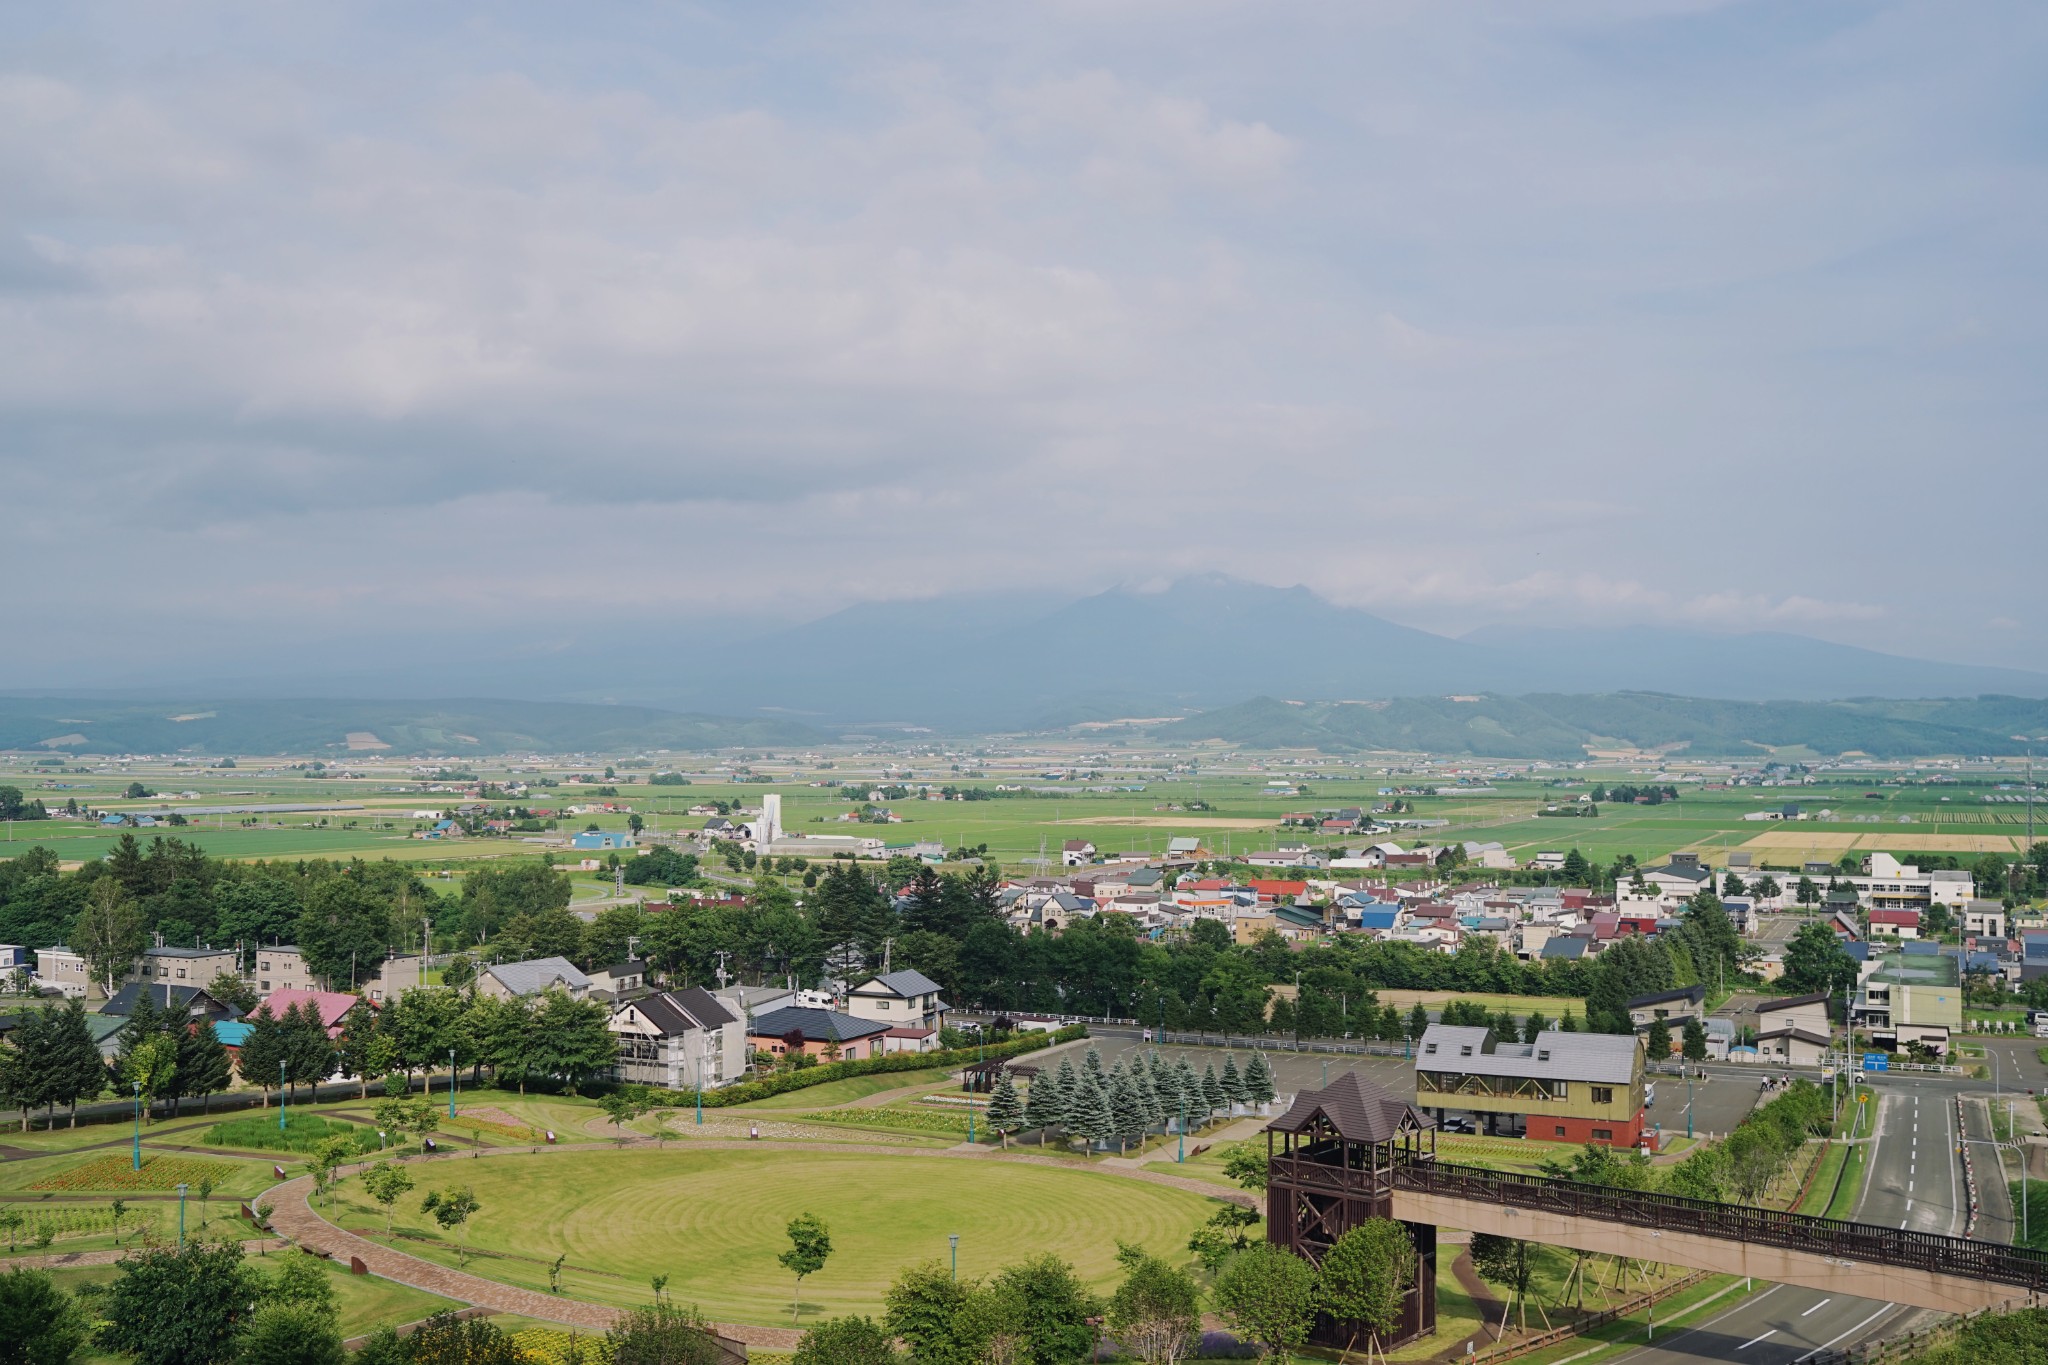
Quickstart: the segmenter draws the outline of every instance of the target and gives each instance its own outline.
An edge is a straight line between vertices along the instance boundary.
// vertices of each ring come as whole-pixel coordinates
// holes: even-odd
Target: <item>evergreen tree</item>
[[[1206,1068],[1200,1083],[1200,1089],[1209,1115],[1225,1107],[1225,1095],[1212,1062]]]
[[[1581,1027],[1577,1015],[1568,1009],[1559,1025],[1562,1032],[1575,1033],[1581,1031]]]
[[[1146,1127],[1144,1107],[1133,1082],[1129,1076],[1119,1072],[1113,1075],[1109,1090],[1113,1130],[1121,1155],[1127,1142],[1141,1141]]]
[[[1026,1097],[1024,1119],[1026,1126],[1040,1131],[1040,1142],[1042,1146],[1046,1130],[1058,1126],[1062,1117],[1062,1109],[1057,1082],[1052,1073],[1042,1072],[1031,1082]]]
[[[1114,1135],[1114,1120],[1108,1096],[1096,1075],[1084,1069],[1075,1101],[1070,1107],[1066,1128],[1071,1135],[1082,1137],[1087,1143],[1106,1142]]]
[[[1233,1054],[1227,1054],[1219,1082],[1223,1096],[1234,1107],[1245,1103],[1247,1096],[1242,1077],[1237,1068]]]
[[[1426,1008],[1418,1001],[1414,1006],[1409,1016],[1407,1026],[1407,1035],[1410,1040],[1419,1039],[1427,1029],[1430,1023]]]
[[[1164,1113],[1155,1084],[1149,1071],[1141,1065],[1133,1075],[1133,1085],[1144,1119],[1144,1125],[1147,1130],[1164,1127]]]
[[[296,1087],[301,1084],[316,1086],[334,1073],[335,1050],[315,1004],[309,1000],[302,1004],[289,1007],[282,1022],[283,1058],[286,1064],[286,1075],[296,1099]]]
[[[1080,1094],[1081,1074],[1072,1063],[1071,1056],[1063,1057],[1054,1078],[1057,1089],[1059,1124],[1064,1128],[1071,1119]]]
[[[257,1084],[263,1091],[263,1103],[267,1107],[270,1087],[280,1079],[280,1063],[286,1061],[283,1022],[274,1015],[266,1003],[249,1017],[250,1031],[238,1052],[238,1068],[244,1084]]]
[[[1104,1073],[1101,1057],[1097,1048],[1092,1043],[1085,1053],[1082,1065],[1082,1069],[1098,1080],[1103,1079]]]
[[[1248,1100],[1254,1105],[1263,1106],[1271,1102],[1276,1095],[1272,1070],[1261,1053],[1254,1053],[1246,1073],[1245,1082]]]
[[[202,1019],[180,1034],[176,1078],[179,1096],[201,1097],[205,1111],[210,1111],[210,1096],[231,1088],[233,1077],[232,1062],[210,1019]]]
[[[106,1064],[91,1034],[82,1002],[72,998],[50,1022],[54,1070],[50,1078],[60,1100],[69,1106],[70,1126],[76,1128],[78,1102],[95,1100],[109,1084]]]
[[[54,1108],[61,1098],[56,1081],[59,1069],[55,1027],[50,1009],[32,1008],[23,1013],[20,1023],[8,1039],[7,1098],[24,1112],[24,1129],[27,1125],[27,1111],[39,1106],[49,1106],[49,1124],[54,1125]]]
[[[1006,1150],[1008,1135],[1021,1129],[1025,1122],[1025,1108],[1019,1099],[1011,1073],[1006,1069],[1001,1072],[987,1107],[986,1116],[988,1126],[998,1131]]]
[[[369,1002],[365,1001],[344,1015],[340,1036],[335,1040],[341,1075],[359,1078],[359,1098],[367,1098],[371,1050],[375,1042],[380,1014]]]
[[[1701,1062],[1707,1059],[1708,1053],[1706,1035],[1702,1022],[1696,1017],[1688,1016],[1683,1027],[1682,1053],[1685,1060],[1692,1062]]]

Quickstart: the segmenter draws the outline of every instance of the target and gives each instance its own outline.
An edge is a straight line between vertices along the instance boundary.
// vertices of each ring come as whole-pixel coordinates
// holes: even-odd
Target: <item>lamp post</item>
[[[141,1088],[139,1080],[134,1082],[134,1136],[132,1160],[133,1169],[137,1171],[141,1170],[140,1151]]]
[[[188,1184],[180,1183],[176,1187],[179,1198],[178,1245],[179,1250],[183,1249],[185,1237],[185,1221],[186,1199]]]
[[[1185,1134],[1187,1107],[1185,1090],[1180,1097],[1180,1112],[1177,1127],[1177,1163],[1183,1163],[1185,1159]]]
[[[703,1063],[702,1046],[701,1040],[696,1061],[695,1123],[700,1127],[703,1123],[702,1061]]]
[[[282,1058],[279,1063],[280,1079],[280,1101],[279,1130],[282,1134],[286,1129],[286,1116],[287,1104],[285,1088],[286,1082],[286,1062]]]
[[[1694,1072],[1691,1066],[1686,1067],[1686,1076],[1688,1084],[1688,1101],[1686,1109],[1687,1125],[1687,1135],[1690,1140],[1694,1135],[1693,1102],[1693,1086]]]
[[[456,1116],[456,1053],[455,1048],[451,1046],[449,1050],[450,1077],[449,1088],[449,1109],[448,1116],[452,1121]]]
[[[960,1234],[950,1234],[949,1239],[951,1254],[951,1278],[957,1282],[957,1254]]]

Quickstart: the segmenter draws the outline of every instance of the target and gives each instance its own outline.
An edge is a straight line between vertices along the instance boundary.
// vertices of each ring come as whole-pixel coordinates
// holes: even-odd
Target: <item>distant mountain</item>
[[[683,714],[637,707],[498,700],[399,701],[198,699],[171,702],[15,696],[0,698],[0,750],[41,750],[49,753],[377,754],[620,753],[642,748],[701,750],[740,746],[808,746],[826,737],[798,721]]]
[[[1667,750],[1694,757],[1758,756],[1771,749],[1802,747],[1830,756],[1853,752],[1889,759],[1948,754],[2013,754],[2023,746],[2016,736],[2048,737],[2048,701],[2001,697],[1940,701],[1753,702],[1697,699],[1648,693],[1616,693],[1595,695],[1536,694],[1517,698],[1492,694],[1398,699],[1386,702],[1292,702],[1263,697],[1159,726],[1152,733],[1170,743],[1215,739],[1249,748],[1311,748],[1331,752],[1388,750],[1567,760],[1585,757],[1589,748]]]
[[[1717,635],[1651,628],[1582,631],[1497,627],[1455,639],[1395,624],[1367,612],[1330,603],[1303,587],[1279,588],[1205,575],[1178,580],[1159,592],[1120,588],[1061,604],[1026,595],[953,597],[861,605],[718,652],[713,663],[687,663],[628,681],[607,680],[608,693],[648,704],[722,713],[791,715],[827,727],[907,723],[958,731],[1059,728],[1076,722],[1177,714],[1230,705],[1254,696],[1368,700],[1450,694],[1600,694],[1636,690],[1747,700],[1821,701],[1850,696],[1937,697],[1987,694],[2048,698],[2048,674],[1910,659],[1786,634]]]
[[[1621,687],[1703,698],[1822,700],[1846,697],[2048,696],[2048,675],[2023,670],[1916,659],[1779,632],[1719,634],[1643,626],[1585,630],[1495,625],[1467,633],[1462,641],[1514,660],[1520,679],[1516,688],[1577,692]]]

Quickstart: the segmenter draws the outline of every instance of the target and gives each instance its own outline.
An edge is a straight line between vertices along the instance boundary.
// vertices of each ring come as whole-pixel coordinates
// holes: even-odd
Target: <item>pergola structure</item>
[[[968,1093],[990,1093],[994,1091],[1003,1073],[1007,1072],[1016,1080],[1029,1082],[1039,1074],[1039,1067],[999,1059],[970,1064],[962,1069],[962,1090]]]
[[[1344,1073],[1323,1088],[1299,1093],[1289,1110],[1266,1128],[1269,1154],[1267,1237],[1319,1265],[1330,1246],[1344,1233],[1374,1217],[1391,1218],[1395,1169],[1435,1158],[1435,1123],[1427,1114],[1356,1073]],[[1432,1224],[1406,1224],[1418,1257],[1397,1328],[1381,1345],[1390,1346],[1435,1333],[1437,1228]],[[1361,1334],[1356,1325],[1320,1315],[1310,1339],[1319,1344],[1341,1347]]]

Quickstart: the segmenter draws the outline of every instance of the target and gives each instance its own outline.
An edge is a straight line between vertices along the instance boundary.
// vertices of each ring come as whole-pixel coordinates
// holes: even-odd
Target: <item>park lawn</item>
[[[396,1326],[420,1320],[440,1311],[460,1309],[466,1305],[397,1282],[368,1275],[351,1274],[344,1263],[326,1262],[326,1268],[336,1291],[341,1333],[346,1338],[366,1334],[383,1325]],[[254,1261],[261,1266],[265,1257]]]
[[[144,1169],[137,1184],[127,1147],[63,1152],[0,1164],[0,1191],[30,1195],[81,1195],[105,1192],[109,1198],[172,1194],[179,1178],[191,1183],[207,1173],[215,1177],[214,1199],[243,1197],[275,1183],[268,1164],[211,1155],[190,1156],[179,1152],[157,1148],[144,1141]],[[106,1172],[108,1179],[100,1182],[92,1177],[94,1172]],[[151,1173],[152,1162],[170,1163]],[[168,1175],[173,1171],[191,1172],[183,1176]]]
[[[1404,1020],[1415,1004],[1420,1002],[1427,1010],[1436,1011],[1452,1001],[1474,1002],[1490,1011],[1506,1010],[1520,1018],[1539,1011],[1552,1019],[1561,1019],[1566,1011],[1583,1016],[1583,1001],[1573,998],[1478,992],[1384,988],[1375,992],[1382,1007],[1392,1004],[1402,1015]]]
[[[787,1324],[793,1280],[775,1260],[787,1246],[784,1225],[800,1213],[813,1212],[829,1226],[835,1250],[825,1268],[802,1286],[803,1322],[848,1312],[879,1313],[887,1285],[908,1265],[948,1256],[948,1235],[960,1234],[960,1274],[977,1277],[1028,1255],[1051,1251],[1069,1259],[1090,1286],[1106,1292],[1121,1278],[1114,1257],[1119,1238],[1180,1262],[1190,1234],[1209,1217],[1216,1204],[1190,1193],[1110,1175],[997,1161],[837,1152],[830,1149],[708,1151],[678,1146],[516,1156],[417,1171],[422,1188],[472,1187],[481,1206],[469,1226],[471,1272],[545,1292],[548,1262],[564,1254],[563,1294],[625,1306],[645,1302],[650,1276],[670,1274],[669,1294],[717,1320]],[[400,1204],[400,1248],[443,1264],[456,1262],[456,1239],[419,1212],[417,1194]],[[360,1233],[383,1240],[383,1211],[366,1202],[353,1179],[322,1212]]]
[[[846,1104],[890,1091],[935,1086],[948,1082],[956,1069],[940,1067],[920,1070],[857,1076],[771,1096],[744,1104],[730,1107],[730,1113],[757,1110],[824,1109]]]

